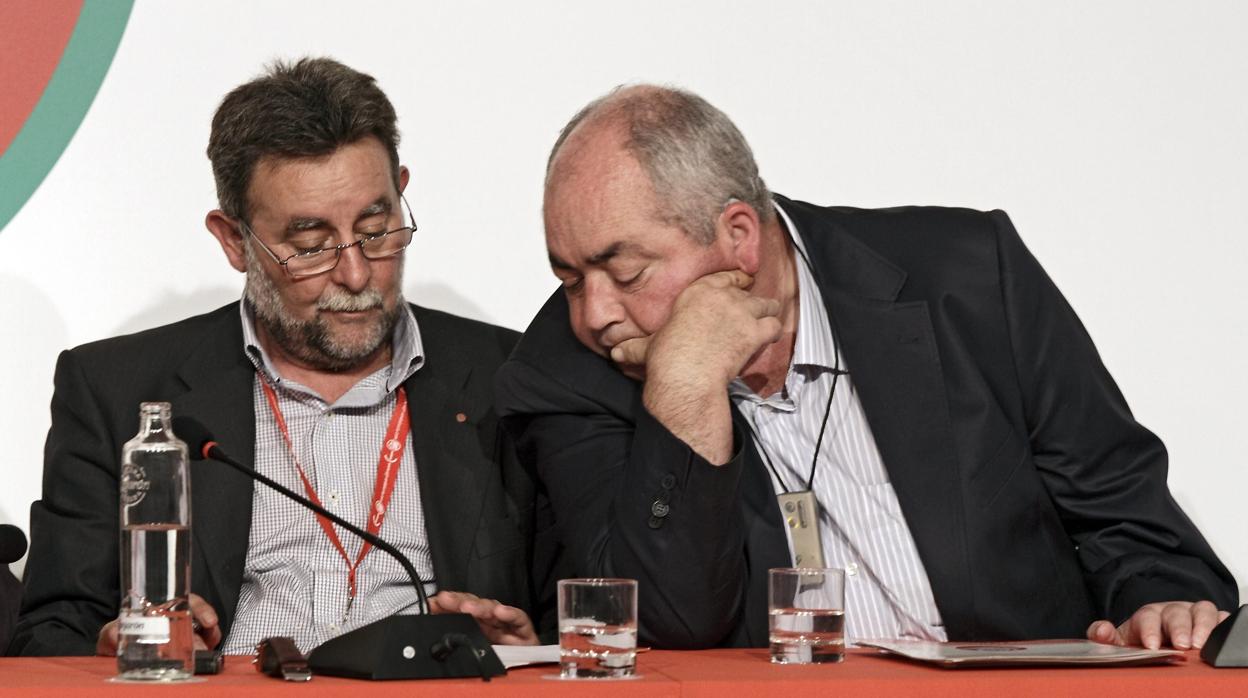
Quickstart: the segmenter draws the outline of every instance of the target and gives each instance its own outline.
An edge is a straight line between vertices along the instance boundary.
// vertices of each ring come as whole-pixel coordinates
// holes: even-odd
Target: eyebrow
[[[318,217],[297,217],[290,220],[286,227],[286,232],[289,234],[329,227],[329,223],[326,219]],[[361,210],[357,215],[357,221],[382,214],[389,214],[393,208],[387,197],[382,196]]]
[[[640,248],[634,243],[617,241],[600,251],[593,254],[586,258],[586,266],[603,266],[622,253],[638,251]],[[552,268],[563,270],[574,271],[575,267],[552,253],[548,252],[548,258]]]

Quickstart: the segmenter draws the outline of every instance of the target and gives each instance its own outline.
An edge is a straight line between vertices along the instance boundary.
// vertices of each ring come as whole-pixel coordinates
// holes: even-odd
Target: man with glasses
[[[65,352],[58,363],[42,498],[32,506],[32,548],[26,571],[25,607],[12,651],[29,654],[113,653],[117,644],[118,570],[118,459],[121,445],[134,434],[140,401],[171,401],[173,414],[194,417],[230,452],[259,471],[391,542],[410,559],[432,595],[433,612],[470,612],[495,643],[532,643],[537,638],[527,613],[539,604],[529,577],[534,488],[516,463],[490,406],[492,376],[517,340],[515,332],[408,304],[401,295],[402,269],[416,225],[403,197],[410,173],[399,164],[394,109],[372,78],[328,59],[306,59],[283,65],[229,93],[213,118],[209,148],[220,204],[205,220],[232,267],[247,274],[243,302],[147,332],[97,342]],[[192,468],[192,609],[203,645],[246,654],[265,637],[290,635],[304,651],[345,632],[390,615],[417,611],[416,594],[400,564],[270,490],[209,461]]]

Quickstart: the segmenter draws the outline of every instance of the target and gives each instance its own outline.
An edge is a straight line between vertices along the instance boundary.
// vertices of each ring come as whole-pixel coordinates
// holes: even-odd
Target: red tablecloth
[[[1248,669],[1214,669],[1202,663],[1195,652],[1188,653],[1185,663],[1165,666],[1110,668],[992,669],[939,669],[880,656],[869,650],[854,650],[842,665],[782,666],[769,664],[766,650],[712,650],[695,652],[652,651],[638,656],[640,679],[628,681],[552,681],[542,677],[558,673],[554,666],[520,668],[487,683],[476,680],[370,682],[319,676],[306,683],[290,683],[259,675],[246,657],[227,657],[224,674],[204,677],[201,683],[170,685],[111,684],[106,680],[115,673],[115,662],[108,658],[0,658],[0,694],[69,698],[75,696],[191,695],[204,696],[369,696],[578,696],[582,695],[744,698],[751,696],[778,698],[800,695],[832,695],[856,698],[899,696],[952,697],[990,696],[1012,698],[1084,695],[1100,698],[1160,696],[1175,698],[1248,696]]]

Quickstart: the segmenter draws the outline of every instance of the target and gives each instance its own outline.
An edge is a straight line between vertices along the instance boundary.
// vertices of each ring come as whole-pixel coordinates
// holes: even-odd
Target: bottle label
[[[119,633],[135,642],[143,644],[160,644],[170,642],[170,621],[168,617],[161,616],[123,615],[119,620]]]
[[[121,500],[124,506],[132,506],[139,503],[145,497],[151,486],[151,482],[147,479],[144,468],[134,463],[124,463],[122,470],[120,489]]]

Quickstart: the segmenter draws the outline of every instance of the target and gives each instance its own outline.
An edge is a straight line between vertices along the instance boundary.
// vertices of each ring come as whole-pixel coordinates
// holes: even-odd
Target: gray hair
[[[220,208],[228,215],[245,219],[250,211],[247,195],[254,168],[261,159],[270,156],[294,158],[326,155],[368,136],[376,137],[387,150],[397,188],[399,169],[397,149],[399,138],[394,107],[372,77],[328,58],[304,58],[292,63],[275,61],[263,75],[232,90],[221,103],[213,118],[207,155],[211,159]]]
[[[637,160],[650,179],[659,203],[659,216],[667,223],[677,225],[697,241],[709,245],[715,238],[715,219],[731,199],[739,200],[751,206],[766,224],[775,216],[770,193],[760,175],[750,147],[741,133],[724,113],[697,95],[678,88],[650,85],[631,85],[618,87],[583,107],[562,130],[547,162],[546,185],[551,185],[552,166],[565,141],[582,123],[597,122],[622,128],[626,135],[625,150]]]

